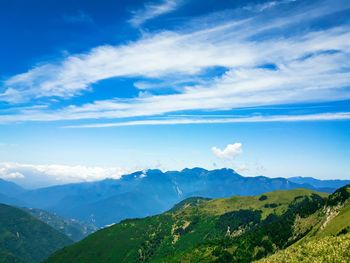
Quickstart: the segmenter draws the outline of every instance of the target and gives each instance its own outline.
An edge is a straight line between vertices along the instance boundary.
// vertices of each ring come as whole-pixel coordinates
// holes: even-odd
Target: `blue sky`
[[[350,3],[345,0],[329,0],[306,1],[296,0],[262,1],[167,0],[141,1],[84,0],[68,1],[27,1],[13,0],[0,3],[0,118],[0,176],[29,186],[34,181],[41,185],[116,177],[130,171],[147,168],[176,169],[198,166],[208,168],[231,167],[245,175],[288,176],[311,176],[319,178],[349,178],[350,170]]]

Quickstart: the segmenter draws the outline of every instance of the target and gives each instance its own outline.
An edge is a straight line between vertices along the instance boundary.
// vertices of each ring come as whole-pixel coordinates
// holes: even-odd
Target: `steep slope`
[[[61,216],[95,224],[100,227],[111,224],[130,217],[142,217],[161,213],[169,209],[174,205],[188,197],[199,196],[211,198],[218,198],[236,195],[255,195],[270,191],[285,189],[293,189],[301,187],[315,189],[311,186],[293,183],[283,178],[251,177],[244,177],[229,169],[222,169],[210,171],[200,168],[195,168],[176,171],[163,172],[159,170],[150,170],[138,172],[124,176],[119,180],[105,180],[97,182],[65,185],[40,189],[27,192],[19,197],[29,203],[30,207],[38,208],[57,213]]]
[[[259,261],[261,263],[289,262],[293,263],[302,262],[342,262],[346,263],[349,262],[350,254],[350,184],[339,189],[328,198],[324,207],[320,210],[316,212],[321,219],[306,236],[286,249]]]
[[[72,243],[70,239],[64,235],[20,209],[6,205],[0,204],[0,262],[24,262],[28,263],[35,262],[39,262],[55,251],[63,247]]]
[[[226,262],[224,258],[229,258],[235,262],[249,262],[254,259],[260,258],[280,248],[286,247],[308,233],[309,228],[296,231],[293,227],[295,221],[298,216],[307,217],[322,207],[325,201],[326,194],[303,189],[296,189],[288,191],[276,191],[257,196],[236,196],[229,198],[208,200],[204,198],[191,198],[183,201],[167,212],[163,214],[142,219],[130,219],[108,228],[99,231],[81,241],[54,254],[46,262],[137,262]]]
[[[59,216],[55,214],[50,213],[44,210],[31,208],[20,208],[30,214],[36,218],[52,227],[58,231],[62,233],[74,241],[79,241],[84,238],[88,235],[96,231],[98,229],[94,225],[90,224],[83,223],[73,219],[66,219]]]
[[[323,216],[323,220],[319,224],[314,227],[314,229],[307,238],[314,236],[318,237],[327,236],[333,236],[338,235],[342,233],[350,232],[350,185],[342,187],[329,196],[325,206],[321,212]]]

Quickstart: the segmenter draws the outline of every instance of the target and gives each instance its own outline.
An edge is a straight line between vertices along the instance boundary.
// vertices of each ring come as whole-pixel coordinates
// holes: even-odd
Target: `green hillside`
[[[167,262],[249,262],[259,259],[286,247],[308,234],[314,225],[321,221],[322,215],[315,213],[323,208],[328,195],[303,189],[296,189],[287,191],[276,191],[257,196],[238,196],[227,198],[210,200],[201,198],[191,198],[182,202],[169,211],[163,214],[142,219],[135,219],[125,220],[111,227],[98,231],[80,242],[59,251],[49,258],[46,262]]]
[[[0,204],[0,263],[11,263],[21,262],[30,263],[39,262],[55,251],[63,247],[72,243],[70,239],[64,235],[20,209],[6,205]]]

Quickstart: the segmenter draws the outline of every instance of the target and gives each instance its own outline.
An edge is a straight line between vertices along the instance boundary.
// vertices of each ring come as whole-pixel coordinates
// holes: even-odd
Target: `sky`
[[[310,176],[322,179],[350,179],[350,2],[346,0],[281,0],[277,1],[209,0],[119,0],[60,0],[1,0],[0,6],[0,177],[28,187],[36,187],[73,182],[99,180],[105,178],[119,178],[123,174],[142,169],[180,170],[187,167],[203,167],[209,169],[229,167],[246,176],[264,175],[270,177]]]

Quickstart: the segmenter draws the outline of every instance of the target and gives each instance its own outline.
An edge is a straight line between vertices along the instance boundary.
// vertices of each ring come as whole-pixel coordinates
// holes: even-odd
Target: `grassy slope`
[[[335,217],[329,220],[323,229],[322,225],[326,219],[322,220],[320,224],[316,225],[315,229],[308,235],[297,243],[265,259],[258,261],[260,263],[272,263],[287,262],[291,263],[306,262],[304,263],[311,262],[319,263],[326,262],[345,263],[349,262],[350,254],[350,202],[348,201]],[[347,230],[342,235],[341,231]]]
[[[339,213],[327,223],[323,229],[319,229],[315,235],[320,237],[327,236],[336,235],[342,230],[350,227],[350,203],[348,202],[339,212]]]
[[[126,220],[114,226],[101,230],[81,241],[54,254],[47,262],[85,262],[170,262],[188,258],[192,263],[200,257],[204,263],[205,253],[208,253],[208,260],[216,259],[211,255],[217,245],[216,241],[225,240],[225,235],[228,223],[232,226],[233,231],[248,229],[265,220],[270,215],[282,216],[287,211],[290,204],[299,197],[306,196],[311,197],[315,192],[303,189],[296,189],[288,191],[277,191],[264,194],[265,198],[260,196],[246,197],[237,197],[209,200],[192,198],[181,203],[167,213],[143,219]],[[257,221],[255,223],[243,222],[247,216]],[[322,193],[316,193],[320,196],[327,197]],[[227,246],[228,251],[234,248]],[[197,257],[195,250],[200,251]]]
[[[38,220],[20,209],[5,205],[0,204],[0,262],[39,262],[55,251],[73,242],[65,236],[44,223]]]
[[[307,242],[300,243],[292,246],[269,257],[258,261],[260,263],[307,263],[311,262],[316,263],[332,262],[337,263],[348,263],[350,258],[350,233],[345,235],[337,236],[327,236],[311,240]]]
[[[212,200],[207,203],[200,206],[201,210],[206,213],[210,215],[218,215],[223,214],[227,212],[242,209],[263,210],[262,217],[265,218],[271,213],[276,213],[280,215],[287,210],[289,204],[293,201],[295,197],[300,196],[307,196],[311,194],[316,192],[310,190],[304,189],[296,189],[294,190],[281,190],[275,191],[261,195],[257,196],[236,196],[228,198],[216,199]],[[280,204],[278,207],[274,208],[269,207],[265,207],[266,204],[273,204],[271,203]],[[317,194],[323,197],[327,197],[328,195],[324,193],[317,192]],[[258,200],[262,196],[267,196],[267,200]]]
[[[331,195],[331,200],[336,200],[329,203],[326,209],[326,219],[324,220],[316,233],[316,236],[323,236],[336,235],[344,229],[350,229],[350,185],[348,185],[339,189],[335,194]],[[341,197],[340,195],[341,192]]]
[[[317,212],[323,216],[321,220],[316,224],[310,233],[296,243],[286,249],[257,262],[263,263],[286,262],[294,263],[299,262],[328,262],[345,263],[349,262],[350,254],[350,185],[340,188],[335,194],[330,196],[330,200],[338,199],[336,201],[330,204],[328,203],[322,210]],[[339,192],[343,191],[343,198],[339,197]]]

